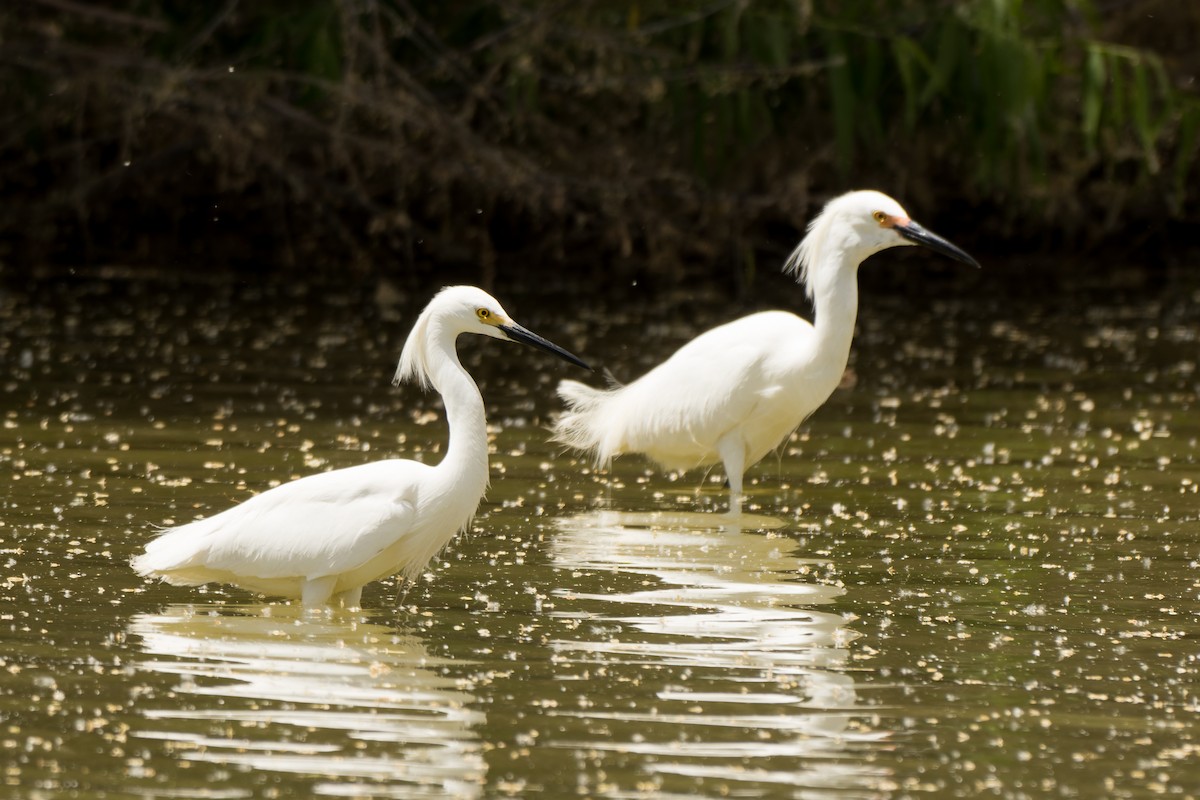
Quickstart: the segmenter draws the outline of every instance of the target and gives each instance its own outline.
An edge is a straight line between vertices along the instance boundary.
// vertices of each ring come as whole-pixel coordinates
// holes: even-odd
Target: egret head
[[[484,291],[472,286],[446,287],[434,297],[419,316],[405,344],[393,381],[395,385],[406,379],[413,379],[424,385],[430,384],[434,345],[449,342],[450,347],[459,334],[472,333],[530,345],[554,354],[567,361],[590,370],[590,366],[574,355],[516,323],[496,300]]]
[[[785,263],[785,271],[796,274],[806,286],[811,298],[817,280],[816,269],[835,271],[844,266],[855,268],[869,256],[891,247],[911,245],[922,245],[962,262],[978,267],[978,263],[964,251],[916,223],[896,200],[878,191],[864,190],[848,193],[831,200],[809,226],[806,236]]]

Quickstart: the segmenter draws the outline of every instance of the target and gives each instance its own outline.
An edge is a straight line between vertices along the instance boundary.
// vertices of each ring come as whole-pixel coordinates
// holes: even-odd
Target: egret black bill
[[[928,247],[933,250],[961,262],[979,268],[980,264],[972,257],[964,251],[945,239],[925,229],[917,223],[910,220],[907,224],[895,224],[895,230],[904,238],[914,243]]]
[[[511,340],[539,348],[555,355],[567,361],[590,371],[594,371],[590,365],[571,353],[514,322],[497,325]]]

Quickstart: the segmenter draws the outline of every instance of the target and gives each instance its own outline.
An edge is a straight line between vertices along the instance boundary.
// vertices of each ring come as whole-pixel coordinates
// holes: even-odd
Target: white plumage
[[[629,385],[603,390],[566,379],[557,390],[569,408],[555,420],[554,433],[557,441],[592,453],[601,464],[622,453],[643,453],[669,470],[683,470],[723,462],[730,485],[730,514],[740,515],[743,471],[775,448],[830,396],[841,380],[847,363],[857,312],[857,268],[869,255],[897,245],[921,244],[963,262],[979,266],[968,254],[913,222],[895,200],[877,191],[855,191],[830,201],[810,225],[807,233],[784,267],[800,279],[814,303],[815,324],[783,310],[756,313],[709,330],[680,348],[669,359]]]
[[[135,571],[179,585],[225,582],[265,594],[302,599],[306,606],[327,604],[333,598],[349,607],[358,606],[363,585],[393,574],[416,575],[445,544],[469,524],[488,485],[487,435],[483,401],[476,385],[458,359],[455,344],[460,333],[475,333],[534,345],[586,368],[578,358],[514,323],[496,300],[475,287],[449,287],[438,294],[420,315],[404,347],[394,382],[411,380],[441,393],[451,434],[445,457],[436,467],[398,458],[308,476],[269,490],[217,515],[170,529],[151,542],[133,562]]]

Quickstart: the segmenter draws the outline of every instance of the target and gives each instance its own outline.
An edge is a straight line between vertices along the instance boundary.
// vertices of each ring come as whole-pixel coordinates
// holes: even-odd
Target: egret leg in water
[[[488,445],[483,401],[477,386],[458,359],[455,342],[460,334],[473,333],[533,345],[572,363],[591,369],[575,356],[515,323],[495,299],[476,287],[449,287],[438,293],[419,316],[403,349],[394,381],[411,380],[441,393],[451,434],[445,456],[436,467],[404,459],[392,459],[308,476],[272,489],[214,516],[168,529],[132,561],[136,572],[181,586],[215,582],[232,584],[263,594],[301,599],[305,606],[323,606],[335,600],[347,607],[358,607],[363,585],[394,574],[414,577],[446,543],[469,524],[488,485]]]
[[[679,349],[669,359],[628,385],[603,390],[565,379],[557,390],[569,408],[554,421],[555,440],[592,453],[600,464],[622,453],[643,453],[667,469],[681,470],[723,463],[730,485],[730,515],[741,514],[743,472],[781,444],[811,414],[828,399],[844,375],[856,321],[858,267],[868,257],[890,247],[918,244],[970,265],[979,266],[969,254],[914,222],[896,200],[876,191],[855,191],[831,200],[809,226],[806,235],[784,265],[787,272],[797,275],[814,304],[815,323],[781,310],[756,313],[707,331]]]

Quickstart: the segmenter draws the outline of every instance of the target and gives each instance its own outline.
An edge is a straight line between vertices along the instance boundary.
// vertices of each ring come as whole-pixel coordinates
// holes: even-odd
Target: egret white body
[[[876,191],[855,191],[832,200],[811,223],[806,235],[785,264],[785,270],[798,276],[814,304],[815,324],[784,310],[753,314],[707,331],[679,349],[669,359],[629,385],[603,391],[569,379],[560,383],[558,392],[569,408],[554,423],[555,439],[570,446],[593,453],[600,464],[622,453],[642,453],[672,471],[723,463],[729,483],[731,515],[741,514],[743,472],[777,447],[836,390],[847,365],[856,319],[858,298],[857,271],[863,260],[882,249],[919,243],[958,260],[979,266],[968,254],[913,222],[896,200]]]
[[[348,607],[358,607],[364,584],[398,573],[412,578],[461,530],[468,526],[488,485],[488,443],[483,400],[476,385],[457,357],[456,340],[464,332],[531,344],[586,368],[583,361],[514,323],[495,299],[475,287],[450,287],[437,294],[418,318],[403,350],[394,381],[411,380],[441,393],[451,434],[444,457],[436,467],[398,458],[308,476],[271,489],[217,515],[168,529],[132,561],[136,572],[182,586],[216,582],[233,584],[263,594],[302,599],[305,606],[326,605],[333,598]]]

